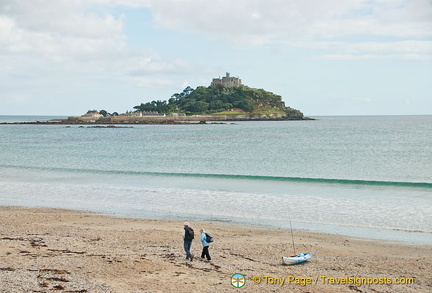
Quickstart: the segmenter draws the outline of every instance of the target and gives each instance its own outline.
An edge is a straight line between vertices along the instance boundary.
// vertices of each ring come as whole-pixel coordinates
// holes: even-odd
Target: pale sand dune
[[[213,260],[210,264],[199,258],[202,247],[198,239],[193,240],[192,251],[196,259],[192,262],[185,260],[181,234],[184,222],[144,219],[123,219],[67,210],[0,207],[0,292],[231,292],[236,289],[240,292],[432,292],[432,246],[409,245],[380,241],[362,240],[341,236],[295,231],[296,252],[310,252],[314,257],[307,263],[295,266],[281,266],[281,256],[293,254],[290,230],[270,229],[221,223],[190,222],[197,234],[202,226],[215,237],[215,241],[210,250]],[[344,277],[373,278],[394,282],[400,279],[411,282],[415,278],[414,284],[378,284],[366,285],[344,284],[323,284],[324,280],[328,282],[345,281]],[[246,285],[240,289],[233,288],[229,280],[234,273],[241,273],[247,276]],[[314,284],[287,284],[289,275],[298,278],[296,282],[310,281]],[[283,279],[285,284],[266,284],[266,280],[277,282],[264,276]],[[251,279],[259,275],[261,283],[256,285]]]

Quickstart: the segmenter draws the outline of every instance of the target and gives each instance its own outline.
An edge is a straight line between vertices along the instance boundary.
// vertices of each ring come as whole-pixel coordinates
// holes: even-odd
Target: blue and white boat
[[[282,257],[282,263],[285,265],[290,265],[299,264],[308,261],[312,256],[312,254],[308,253],[302,253],[292,256],[286,257]]]

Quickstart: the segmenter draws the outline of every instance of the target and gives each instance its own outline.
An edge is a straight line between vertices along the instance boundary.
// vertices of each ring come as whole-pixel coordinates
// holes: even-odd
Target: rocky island
[[[214,78],[209,87],[199,86],[195,89],[188,86],[180,93],[175,93],[167,100],[155,100],[135,106],[132,110],[122,114],[108,112],[104,110],[90,110],[82,116],[72,116],[65,119],[52,120],[44,123],[75,124],[164,124],[221,122],[228,121],[248,121],[253,120],[257,121],[284,120],[314,120],[304,116],[301,111],[286,106],[280,96],[262,89],[251,88],[241,83],[241,79],[227,74],[221,78]]]

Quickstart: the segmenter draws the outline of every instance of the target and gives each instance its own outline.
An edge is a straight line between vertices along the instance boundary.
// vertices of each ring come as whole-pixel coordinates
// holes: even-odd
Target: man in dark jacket
[[[188,222],[185,222],[184,224],[183,235],[184,243],[184,247],[186,254],[186,259],[190,259],[191,261],[193,260],[193,256],[190,251],[192,243],[192,241],[194,238],[194,230],[190,227]]]

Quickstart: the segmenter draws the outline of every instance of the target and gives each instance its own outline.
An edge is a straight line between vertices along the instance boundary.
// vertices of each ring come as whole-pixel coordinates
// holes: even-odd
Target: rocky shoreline
[[[146,125],[150,124],[167,125],[186,125],[209,124],[227,124],[229,123],[217,122],[206,122],[208,121],[198,122],[171,121],[161,122],[162,121],[157,122],[151,121],[145,122],[141,122],[131,123],[133,122],[125,123],[116,123],[108,122],[110,123],[102,122],[61,122],[39,121],[33,122],[1,122],[0,125],[63,125],[66,127],[77,126],[80,128],[133,128],[133,125],[141,125],[139,124]]]
[[[196,116],[194,117],[178,119],[168,118],[155,118],[155,117],[144,119],[128,119],[120,120],[102,119],[95,121],[86,121],[67,119],[59,119],[44,121],[9,122],[0,122],[0,125],[71,125],[92,126],[101,128],[104,127],[112,128],[119,127],[118,125],[128,125],[151,124],[183,125],[194,124],[224,124],[243,121],[303,121],[316,120],[308,117],[301,119],[286,119],[282,118],[260,119],[233,118],[227,119],[222,119],[218,117],[202,117]]]

